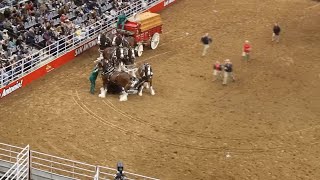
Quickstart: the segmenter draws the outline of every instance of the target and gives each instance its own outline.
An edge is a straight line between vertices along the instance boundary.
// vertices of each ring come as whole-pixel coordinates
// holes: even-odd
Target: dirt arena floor
[[[88,76],[93,67],[93,61],[98,55],[96,47],[66,65],[0,101],[0,142],[23,146],[29,144],[34,150],[99,165],[115,167],[118,160],[123,161],[127,171],[168,180],[187,179],[193,180],[266,179],[289,180],[306,179],[315,180],[320,179],[320,41],[320,5],[310,0],[179,0],[176,4],[161,12],[164,23],[164,32],[161,38],[161,45],[155,50],[146,50],[137,63],[146,61],[152,64],[154,71],[154,88],[157,94],[153,97],[146,91],[142,97],[132,94],[127,102],[119,102],[118,95],[109,95],[104,99],[89,94],[89,85]],[[237,81],[223,87],[220,81],[212,82],[212,65],[215,60],[222,61],[227,58],[232,60]],[[215,40],[206,57],[201,57],[202,46],[199,41],[201,36],[208,31]],[[253,45],[252,60],[248,63],[242,62],[241,55],[242,44],[247,38]],[[283,31],[280,44],[271,43],[272,26],[278,20]],[[97,90],[102,86],[99,78]]]

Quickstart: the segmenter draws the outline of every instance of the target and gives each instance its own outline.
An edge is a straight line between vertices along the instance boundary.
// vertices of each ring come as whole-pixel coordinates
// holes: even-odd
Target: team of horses
[[[145,87],[149,89],[151,96],[155,94],[154,90],[152,86],[152,80],[153,74],[151,65],[147,63],[142,64],[140,67],[136,68],[136,62],[135,64],[136,57],[136,53],[134,47],[134,41],[133,37],[124,35],[119,33],[103,33],[99,35],[98,42],[100,46],[100,50],[101,56],[96,62],[99,69],[100,70],[103,83],[103,87],[99,89],[101,90],[99,97],[105,98],[108,91],[110,91],[111,87],[115,87],[120,90],[120,101],[128,101],[128,94],[137,94],[142,97],[142,92]]]

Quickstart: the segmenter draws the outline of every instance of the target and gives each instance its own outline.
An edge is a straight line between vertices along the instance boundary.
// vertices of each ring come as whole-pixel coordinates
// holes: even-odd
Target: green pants
[[[95,78],[94,80],[91,76],[89,79],[91,84],[90,89],[90,93],[93,94],[94,94],[95,88],[95,83],[96,85],[95,80]]]
[[[249,53],[245,53],[245,56],[243,56],[244,60],[248,61],[250,57]]]

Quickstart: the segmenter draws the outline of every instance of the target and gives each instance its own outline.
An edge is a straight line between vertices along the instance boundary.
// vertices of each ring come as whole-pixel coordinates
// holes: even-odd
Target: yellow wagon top
[[[162,24],[162,20],[160,14],[148,12],[144,12],[144,13],[137,14],[132,16],[133,17],[128,18],[129,21],[134,22],[138,22],[140,24],[140,28],[142,32],[155,27],[163,25]]]

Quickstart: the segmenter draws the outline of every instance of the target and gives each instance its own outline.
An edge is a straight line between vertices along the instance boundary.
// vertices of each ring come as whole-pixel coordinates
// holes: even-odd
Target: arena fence
[[[24,148],[14,147],[16,146],[7,145],[0,143],[1,146],[0,151],[0,159],[4,161],[5,162],[14,163],[11,167],[0,179],[1,180],[10,180],[12,179],[25,180],[29,179],[29,171],[30,167],[29,165],[30,159],[29,152],[29,145]],[[20,152],[16,151],[18,150],[22,150]]]
[[[83,180],[81,179],[103,180],[114,179],[117,172],[117,169],[101,166],[97,166],[88,164],[81,162],[50,155],[35,151],[29,150],[29,145],[23,148],[2,143],[0,143],[0,173],[5,171],[4,175],[0,174],[0,180],[15,179],[21,180],[28,179],[76,179]],[[158,180],[155,178],[149,177],[136,174],[128,172],[124,172],[128,180]]]
[[[85,49],[79,49],[76,55],[89,48],[96,45],[96,42],[93,41],[98,35],[100,33],[104,31],[110,31],[115,28],[115,25],[117,21],[117,16],[112,17],[106,17],[98,21],[86,28],[85,34],[78,36],[74,33],[36,52],[31,54],[24,58],[18,61],[11,64],[10,71],[6,72],[5,76],[2,69],[0,69],[0,88],[4,87],[9,84],[22,77],[32,72],[46,64],[71,51],[75,49],[81,45],[91,41],[93,42],[88,44],[88,46],[82,47]],[[125,13],[128,17],[133,15],[135,13],[143,12],[161,2],[163,0],[149,0],[147,4],[141,1],[137,1],[130,5],[120,10],[117,14]]]

